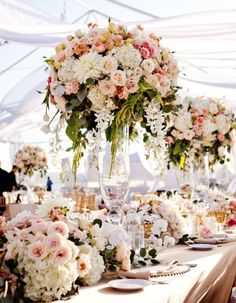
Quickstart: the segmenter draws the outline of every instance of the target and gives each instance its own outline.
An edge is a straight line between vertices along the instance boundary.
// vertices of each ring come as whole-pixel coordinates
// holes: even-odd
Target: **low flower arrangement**
[[[59,123],[66,121],[66,133],[73,143],[71,148],[75,153],[73,169],[75,173],[79,161],[86,147],[94,148],[100,141],[100,133],[105,131],[107,140],[113,143],[113,157],[119,144],[117,141],[119,129],[128,124],[130,138],[134,137],[137,131],[135,129],[136,123],[140,123],[144,131],[143,139],[148,152],[153,150],[157,158],[166,150],[165,131],[164,131],[167,121],[166,117],[173,108],[173,103],[177,89],[176,83],[179,70],[171,52],[160,44],[160,38],[153,34],[145,33],[140,26],[130,31],[123,25],[110,22],[107,28],[100,28],[90,23],[88,31],[83,33],[79,30],[72,36],[68,36],[66,41],[56,47],[56,54],[45,60],[51,68],[51,73],[48,79],[47,93],[44,102],[48,110],[50,103],[55,106],[59,115]],[[42,127],[46,133],[50,131],[51,121]],[[43,121],[49,122],[47,110]]]
[[[133,213],[133,208],[137,209],[136,210],[135,216],[137,215],[141,218],[139,222],[143,222],[146,239],[145,241],[148,248],[148,251],[153,248],[158,251],[159,251],[163,248],[174,246],[184,235],[183,226],[183,220],[180,214],[176,208],[172,206],[171,199],[166,196],[160,197],[154,194],[146,194],[141,198],[140,202],[135,201],[133,205],[131,205],[132,208],[131,213]],[[140,261],[140,257],[138,256],[137,260]]]
[[[40,147],[38,146],[24,146],[16,153],[14,162],[16,166],[17,166],[20,174],[22,175],[26,175],[31,177],[35,172],[39,172],[41,176],[41,177],[45,175],[47,170],[47,159],[45,151]]]
[[[139,254],[135,254],[130,247],[131,240],[123,226],[112,225],[106,221],[105,217],[98,218],[91,222],[85,217],[81,217],[77,222],[69,219],[67,206],[60,202],[57,205],[56,201],[40,205],[36,216],[26,212],[20,213],[13,219],[7,222],[0,217],[0,236],[2,249],[0,256],[1,265],[0,274],[1,285],[0,290],[0,297],[11,296],[17,302],[35,302],[39,301],[50,302],[61,299],[67,296],[77,293],[79,285],[94,285],[100,280],[104,271],[115,272],[120,269],[126,271],[130,269],[131,262],[139,267],[150,263],[158,264],[157,254],[160,249],[160,241],[154,237],[146,246],[141,249]],[[175,238],[165,235],[164,246],[174,245]],[[165,231],[165,226],[159,222],[156,227],[157,233]],[[176,227],[176,223],[172,223],[171,232]]]
[[[52,207],[52,201],[49,202],[47,215],[42,218],[42,213],[44,215],[46,208],[44,204],[37,214],[41,214],[41,218],[26,212],[22,213],[7,223],[2,221],[2,225],[1,229],[5,229],[2,235],[3,243],[3,247],[6,251],[3,268],[4,277],[11,285],[12,296],[17,300],[24,300],[21,302],[32,302],[39,301],[50,302],[56,299],[60,299],[69,294],[73,294],[77,292],[78,285],[92,285],[97,283],[105,270],[115,271],[119,269],[125,270],[129,270],[130,266],[130,248],[129,244],[130,240],[128,235],[122,226],[114,226],[99,219],[90,222],[85,218],[75,222],[69,219],[67,213],[67,207],[61,205]]]
[[[172,163],[182,169],[186,169],[186,161],[192,161],[193,157],[195,161],[200,160],[202,155],[209,153],[209,163],[212,168],[217,163],[223,163],[228,159],[227,154],[230,150],[234,140],[234,131],[236,124],[235,117],[231,109],[226,106],[221,100],[213,98],[195,97],[197,98],[186,97],[182,102],[182,108],[172,116],[172,125],[168,130],[168,134],[167,138],[169,149],[169,156]]]

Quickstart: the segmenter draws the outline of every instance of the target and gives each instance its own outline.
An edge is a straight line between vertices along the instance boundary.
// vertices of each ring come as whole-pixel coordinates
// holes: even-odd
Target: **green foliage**
[[[93,221],[93,225],[94,225],[98,224],[101,229],[102,225],[102,220],[98,219],[96,219]]]

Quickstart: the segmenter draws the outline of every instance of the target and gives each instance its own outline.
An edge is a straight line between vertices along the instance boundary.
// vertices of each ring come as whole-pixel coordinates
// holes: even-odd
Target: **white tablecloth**
[[[172,278],[168,284],[158,284],[147,287],[143,290],[133,292],[119,291],[111,288],[105,283],[108,281],[101,281],[98,285],[87,287],[81,287],[78,295],[67,301],[69,303],[90,303],[94,302],[99,303],[184,303],[227,303],[230,295],[231,289],[234,284],[236,275],[236,243],[222,244],[222,247],[215,247],[209,251],[194,251],[185,246],[178,246],[166,250],[161,253],[158,260],[168,262],[174,259],[184,263],[196,263],[197,266],[184,275],[177,278]]]

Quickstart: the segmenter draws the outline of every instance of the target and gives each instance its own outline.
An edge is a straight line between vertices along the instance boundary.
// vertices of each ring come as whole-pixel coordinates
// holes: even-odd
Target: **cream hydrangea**
[[[76,60],[73,67],[73,71],[77,79],[81,83],[85,83],[88,78],[98,79],[101,73],[101,67],[100,69],[101,60],[102,56],[95,52],[91,52],[82,56],[79,60]]]

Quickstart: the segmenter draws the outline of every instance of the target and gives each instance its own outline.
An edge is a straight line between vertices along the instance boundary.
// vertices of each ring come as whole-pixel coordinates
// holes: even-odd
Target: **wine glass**
[[[114,143],[105,140],[104,133],[102,136],[102,143],[100,147],[99,156],[99,178],[100,184],[101,194],[106,206],[109,211],[108,215],[111,222],[118,225],[121,221],[122,217],[121,209],[125,202],[127,198],[129,190],[129,155],[128,132],[128,127],[122,127],[119,131],[115,145],[115,150],[114,147]]]

